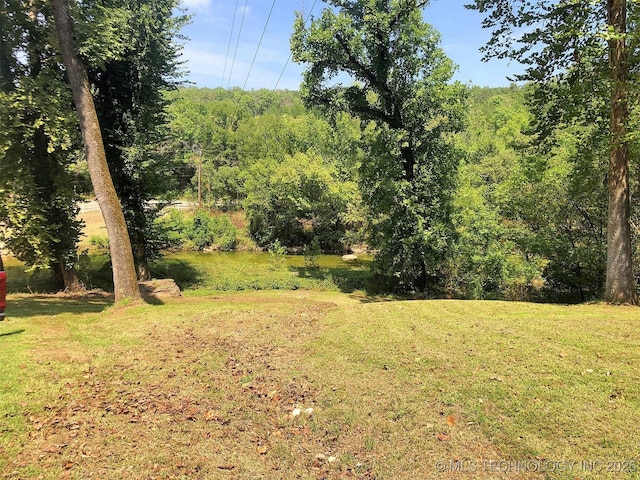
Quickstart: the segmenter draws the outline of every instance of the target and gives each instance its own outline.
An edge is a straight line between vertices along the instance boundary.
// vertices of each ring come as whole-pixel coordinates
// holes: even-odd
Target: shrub
[[[342,251],[345,246],[343,242],[348,232],[355,227],[349,223],[357,219],[350,215],[349,206],[358,203],[357,185],[352,181],[342,181],[335,166],[319,155],[309,152],[286,157],[279,163],[258,163],[252,167],[252,172],[246,183],[247,195],[245,206],[247,217],[249,221],[249,232],[258,245],[272,245],[277,239],[284,245],[291,247],[301,247],[316,239],[324,251]]]
[[[218,249],[224,251],[231,251],[237,247],[239,231],[228,215],[215,215],[204,209],[198,209],[193,216],[187,216],[176,210],[172,210],[158,221],[164,234],[163,242],[165,246],[164,249],[179,249],[201,251],[208,248]]]
[[[224,215],[213,216],[208,211],[200,209],[196,212],[193,218],[187,227],[186,232],[187,239],[194,249],[200,251],[211,247],[219,249],[223,251],[230,251],[236,248],[238,231],[228,216]]]
[[[97,251],[101,253],[109,253],[109,240],[107,236],[94,235],[89,238],[89,242],[92,247]]]
[[[161,240],[162,246],[161,250],[174,250],[181,249],[187,240],[186,233],[188,228],[187,221],[182,213],[175,209],[171,209],[164,215],[156,219],[154,223],[155,230],[161,232],[156,235],[163,238]]]
[[[286,262],[286,248],[281,244],[279,240],[276,240],[269,250],[269,270],[281,270],[285,268]]]
[[[319,257],[321,253],[320,244],[315,238],[310,245],[306,245],[303,250],[304,260],[304,264],[306,268],[319,268]]]

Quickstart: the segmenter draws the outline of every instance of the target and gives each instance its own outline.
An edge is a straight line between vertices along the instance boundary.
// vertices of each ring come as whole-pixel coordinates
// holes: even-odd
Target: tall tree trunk
[[[626,0],[608,0],[608,20],[616,34],[609,42],[609,57],[612,87],[610,124],[612,140],[609,167],[609,194],[606,285],[605,290],[605,301],[617,304],[637,304],[638,300],[636,292],[633,271],[630,220],[629,167],[629,146],[626,138],[629,113],[626,89],[629,81],[629,75],[625,37],[626,29]]]
[[[415,199],[417,195],[415,191],[415,180],[416,158],[415,151],[410,141],[410,145],[406,147],[401,147],[401,154],[403,161],[404,179],[411,185],[412,195]],[[418,261],[419,265],[419,272],[417,276],[413,281],[413,288],[418,292],[426,292],[428,284],[427,267],[424,257]]]
[[[137,277],[139,281],[146,281],[151,280],[151,274],[145,250],[142,245],[135,245],[135,251],[134,260],[136,265]]]
[[[86,287],[79,278],[78,273],[75,266],[67,267],[64,266],[64,262],[54,261],[50,265],[54,282],[55,282],[56,288],[64,289],[65,292],[81,292],[86,291]]]
[[[61,54],[65,63],[80,124],[88,165],[89,172],[94,189],[107,229],[110,247],[116,303],[128,298],[137,301],[141,299],[136,276],[131,245],[123,213],[109,171],[99,124],[89,85],[86,66],[82,63],[75,50],[73,43],[73,25],[69,10],[68,0],[51,0],[56,27],[57,37]]]
[[[403,161],[404,179],[409,183],[413,182],[415,174],[415,166],[416,162],[413,148],[409,147],[401,147],[401,154]]]
[[[85,285],[81,281],[76,270],[75,265],[69,268],[65,268],[62,264],[61,267],[61,272],[63,280],[65,291],[70,292],[81,292],[86,290]]]

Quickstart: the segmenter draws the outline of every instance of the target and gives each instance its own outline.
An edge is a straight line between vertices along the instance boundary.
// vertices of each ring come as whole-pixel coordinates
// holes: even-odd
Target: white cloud
[[[216,75],[221,76],[224,66],[225,56],[217,53],[213,53],[209,50],[201,48],[197,48],[187,44],[182,53],[182,57],[187,60],[187,67],[190,72],[202,75]]]
[[[250,63],[237,58],[232,68],[232,59],[228,57],[225,68],[225,55],[217,52],[213,52],[210,47],[202,43],[196,46],[194,45],[189,45],[183,50],[182,54],[183,60],[187,60],[186,68],[189,72],[188,77],[198,85],[213,87],[222,86],[226,87],[227,85],[234,86],[242,85]],[[232,75],[230,81],[228,75]]]

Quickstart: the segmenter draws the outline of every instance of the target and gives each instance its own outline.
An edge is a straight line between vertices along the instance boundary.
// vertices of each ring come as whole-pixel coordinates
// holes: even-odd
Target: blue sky
[[[182,4],[193,17],[191,23],[181,31],[189,39],[184,46],[183,56],[189,73],[187,79],[200,87],[242,87],[246,89],[275,88],[298,90],[303,67],[287,60],[289,53],[289,42],[295,11],[302,11],[306,17],[314,3],[312,0],[266,0],[183,0]],[[425,9],[425,20],[441,32],[443,49],[459,68],[455,78],[463,82],[481,86],[506,86],[510,83],[505,77],[521,72],[521,67],[516,63],[493,59],[486,63],[481,61],[482,55],[478,50],[489,38],[489,32],[481,28],[482,16],[475,11],[466,10],[463,5],[470,0],[433,0],[430,6]],[[323,1],[317,0],[311,14],[316,15],[327,6]],[[263,31],[264,36],[258,50],[258,44]]]

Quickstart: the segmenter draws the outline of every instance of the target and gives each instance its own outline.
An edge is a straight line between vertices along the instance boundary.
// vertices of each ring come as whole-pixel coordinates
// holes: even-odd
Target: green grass
[[[206,295],[216,292],[252,290],[294,290],[299,289],[330,290],[348,292],[365,289],[371,277],[368,266],[371,258],[365,257],[355,263],[344,263],[338,255],[324,255],[319,257],[319,268],[306,268],[303,255],[286,255],[283,268],[273,268],[269,263],[269,255],[265,253],[234,252],[230,253],[186,253],[166,254],[165,256],[151,263],[151,274],[156,278],[173,278],[186,295]],[[48,270],[30,274],[21,263],[9,256],[4,263],[7,269],[9,293],[42,293],[55,291]],[[79,271],[87,288],[92,289],[97,288],[109,291],[113,291],[112,276],[107,254],[94,253],[89,256],[89,263]]]
[[[356,264],[348,264],[342,261],[340,256],[324,255],[319,257],[319,268],[305,268],[304,257],[300,255],[286,256],[284,268],[274,268],[269,262],[269,255],[265,253],[257,253],[235,252],[236,253],[181,253],[168,256],[155,262],[152,266],[152,271],[155,276],[173,278],[188,295],[207,295],[215,292],[253,290],[291,290],[302,289],[325,290],[339,290],[347,293],[364,289],[370,277],[368,266],[370,260],[366,258]]]
[[[50,269],[29,269],[24,264],[13,257],[9,256],[3,256],[3,260],[7,275],[7,288],[9,293],[49,293],[57,291],[59,287],[54,284]],[[85,264],[78,269],[81,278],[88,289],[98,288],[108,290],[113,290],[112,278],[112,274],[108,260],[108,255],[100,253],[93,253],[84,260]]]
[[[7,275],[7,290],[11,293],[23,293],[27,292],[36,293],[50,291],[54,288],[49,271],[30,271],[20,262],[11,256],[3,255],[3,262]]]
[[[429,478],[640,478],[627,470],[638,466],[640,442],[637,420],[640,409],[640,316],[637,308],[600,305],[575,306],[451,300],[384,301],[354,292],[299,290],[226,293],[167,300],[160,306],[111,307],[109,298],[76,299],[41,295],[9,295],[8,320],[0,325],[0,471],[14,478],[135,478],[374,478],[378,479]],[[488,461],[552,466],[560,462],[576,462],[570,471],[541,474],[498,466],[491,470]],[[447,471],[454,464],[477,471],[464,474]],[[580,462],[592,462],[596,471],[586,471]],[[626,473],[606,473],[613,468],[626,468]],[[301,408],[301,415],[292,417],[293,408]]]

